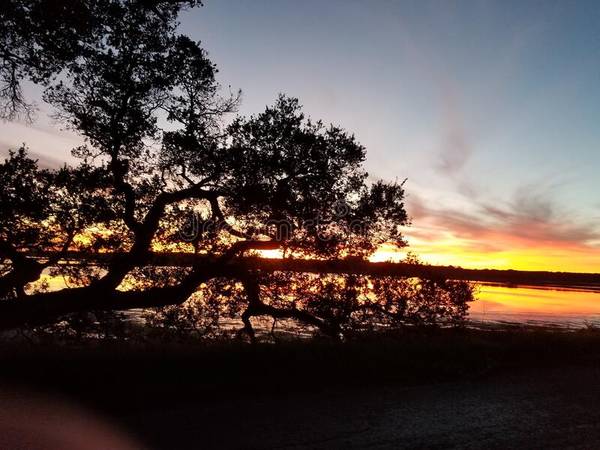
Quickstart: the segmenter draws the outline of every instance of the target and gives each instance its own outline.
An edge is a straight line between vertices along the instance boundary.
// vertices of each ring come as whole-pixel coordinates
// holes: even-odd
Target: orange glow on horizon
[[[519,241],[509,236],[499,236],[495,243],[500,249],[492,248],[475,240],[457,237],[448,232],[442,237],[429,241],[420,237],[418,232],[413,234],[412,227],[404,232],[409,245],[405,248],[399,249],[392,245],[383,245],[368,259],[373,262],[380,262],[389,261],[398,262],[403,260],[409,252],[414,254],[425,263],[435,265],[447,265],[475,269],[504,269],[600,273],[600,250],[589,246],[571,244],[553,245],[546,243],[537,244]],[[260,257],[271,258],[282,258],[284,253],[280,250],[265,250],[256,252]]]
[[[392,245],[383,245],[368,259],[373,262],[393,261],[397,262],[403,260],[409,252],[414,254],[425,263],[435,265],[448,265],[476,269],[505,269],[600,273],[600,247],[574,242],[538,242],[498,231],[489,231],[465,237],[451,230],[436,226],[407,226],[403,231],[408,243],[406,248],[399,249]],[[189,243],[166,244],[154,241],[151,249],[156,252],[178,252],[193,253],[193,246]],[[265,258],[280,258],[284,256],[282,250],[261,250],[253,253]],[[76,236],[74,244],[85,247],[91,244],[89,233],[83,233]],[[107,230],[95,227],[89,230],[97,234],[110,234]]]
[[[476,269],[490,268],[495,269],[533,270],[600,273],[600,248],[574,243],[538,243],[500,234],[485,236],[480,240],[463,238],[455,235],[448,231],[435,234],[435,238],[428,240],[423,237],[427,235],[427,231],[413,226],[404,231],[409,245],[406,249],[398,250],[391,246],[383,246],[372,256],[371,261],[397,261],[403,259],[408,251],[414,253],[425,263],[436,265],[450,265]],[[492,245],[487,244],[486,239],[493,239]]]

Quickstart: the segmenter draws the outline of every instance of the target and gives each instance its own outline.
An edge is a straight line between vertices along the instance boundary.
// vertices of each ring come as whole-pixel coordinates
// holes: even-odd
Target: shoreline
[[[284,271],[310,273],[355,274],[378,276],[387,276],[433,278],[504,284],[518,286],[563,287],[576,287],[588,290],[600,290],[600,273],[567,272],[555,271],[530,271],[507,269],[471,269],[453,266],[418,264],[399,262],[371,262],[367,260],[351,258],[330,260],[320,259],[270,258],[251,256],[234,258],[229,262],[227,266],[238,266],[242,268],[273,272]],[[145,264],[154,266],[169,267],[210,266],[218,261],[215,257],[181,252],[154,252]],[[106,262],[119,257],[120,253],[101,253],[91,254],[72,251],[62,255],[61,264],[78,264],[81,260],[89,261]],[[27,253],[25,256],[44,259],[56,256],[54,252]]]

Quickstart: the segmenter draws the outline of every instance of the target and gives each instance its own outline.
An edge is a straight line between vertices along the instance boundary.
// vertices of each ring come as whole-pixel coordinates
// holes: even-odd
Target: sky
[[[596,1],[372,1],[334,0],[324,1],[205,0],[205,7],[188,11],[182,17],[182,31],[200,41],[220,70],[218,77],[224,89],[243,90],[241,115],[259,113],[281,93],[299,98],[307,115],[350,130],[367,149],[366,167],[372,180],[406,180],[407,208],[413,224],[405,230],[410,248],[426,262],[476,267],[600,272],[600,46],[600,3]],[[48,106],[41,104],[38,119],[31,127],[21,123],[0,124],[0,152],[25,141],[45,165],[68,159],[68,151],[80,141],[47,118]],[[386,259],[398,256],[390,249],[381,249],[376,258]],[[36,87],[26,88],[32,98],[40,97]]]

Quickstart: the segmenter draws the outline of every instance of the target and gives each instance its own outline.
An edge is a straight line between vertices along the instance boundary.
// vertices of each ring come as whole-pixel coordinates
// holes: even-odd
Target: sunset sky
[[[223,86],[244,91],[240,114],[258,113],[281,92],[298,97],[309,116],[337,124],[353,132],[367,150],[366,166],[372,179],[407,180],[407,208],[414,224],[406,231],[411,248],[427,262],[482,267],[600,272],[600,2],[558,2],[350,1],[257,1],[205,0],[205,7],[187,12],[182,19],[182,31],[201,41],[220,70],[219,78]],[[40,104],[39,119],[32,125],[0,123],[0,152],[26,142],[44,165],[57,165],[68,158],[69,150],[80,142],[80,138],[60,129],[47,118],[48,107]],[[39,98],[39,90],[28,86],[29,98]],[[394,255],[382,251],[377,257],[383,260]]]

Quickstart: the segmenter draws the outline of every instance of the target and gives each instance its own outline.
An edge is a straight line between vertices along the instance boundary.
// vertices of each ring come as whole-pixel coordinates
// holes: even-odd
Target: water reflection
[[[469,315],[472,320],[488,323],[541,325],[564,327],[580,327],[591,324],[600,326],[600,292],[573,288],[544,288],[523,286],[513,287],[495,284],[480,284],[476,301],[471,304]]]

